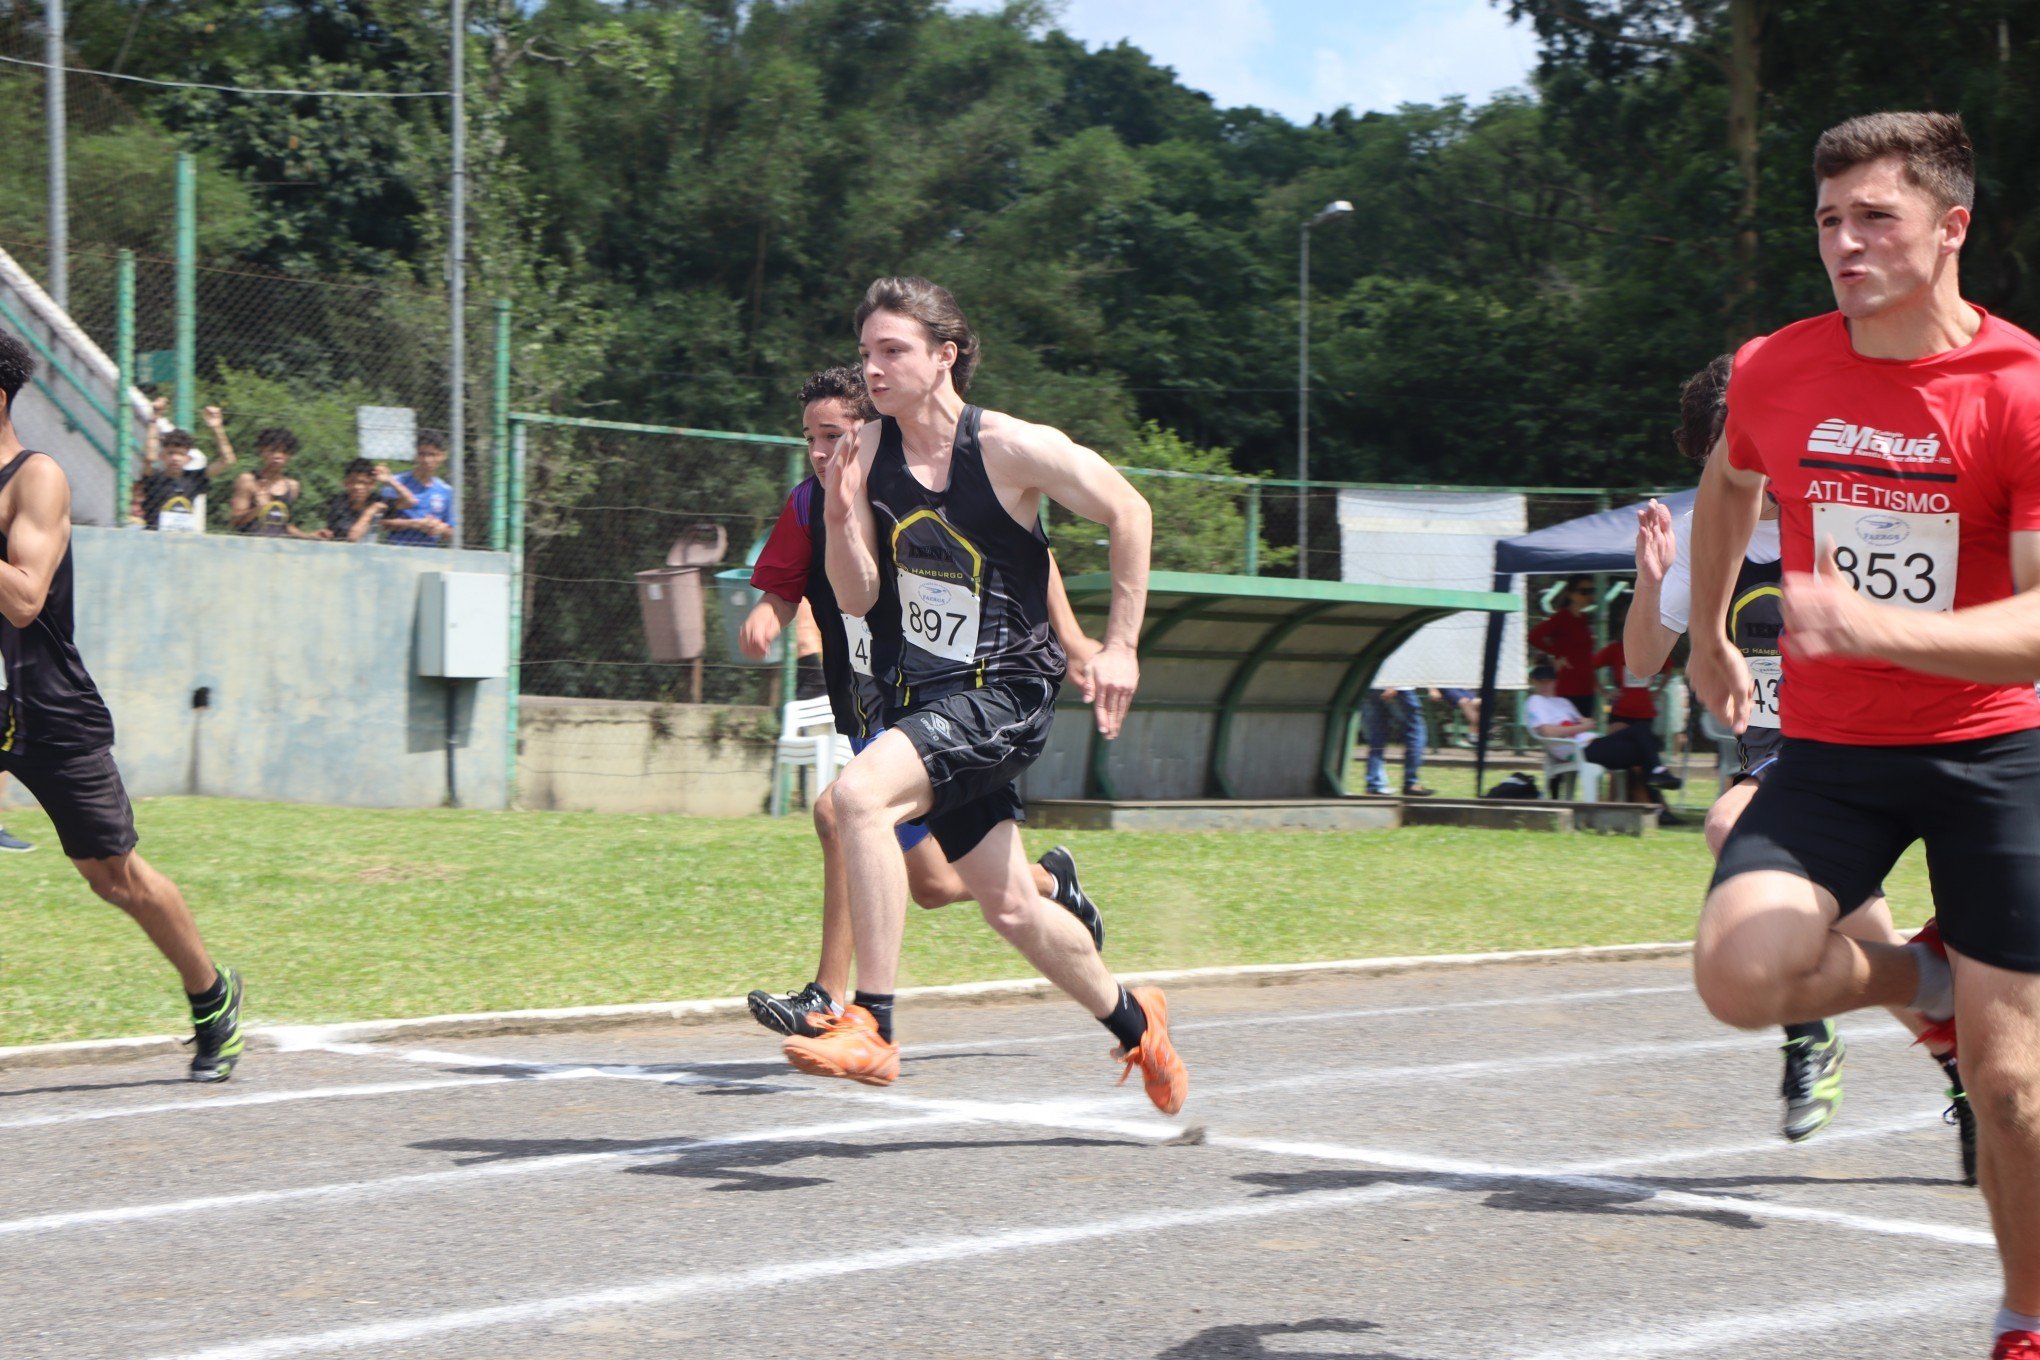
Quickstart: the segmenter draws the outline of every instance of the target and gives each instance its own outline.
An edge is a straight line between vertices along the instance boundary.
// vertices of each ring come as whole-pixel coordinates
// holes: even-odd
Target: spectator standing
[[[1526,638],[1531,645],[1551,657],[1556,676],[1556,696],[1568,699],[1584,718],[1594,718],[1598,708],[1593,659],[1594,643],[1591,627],[1585,616],[1595,603],[1596,589],[1592,578],[1583,576],[1570,579],[1557,611],[1531,629]]]
[[[201,499],[209,493],[212,474],[204,457],[197,452],[192,434],[174,427],[165,432],[152,422],[147,429],[144,449],[145,473],[133,486],[129,518],[139,520],[147,529],[192,532],[203,532]],[[204,419],[212,431],[217,449],[216,461],[221,470],[232,468],[237,457],[225,434],[222,409],[212,405],[204,410]]]
[[[409,493],[413,499],[410,507],[391,510],[385,521],[389,544],[401,546],[453,546],[456,531],[451,485],[437,476],[448,455],[438,438],[428,436],[419,438],[413,469],[395,477],[392,485]]]
[[[300,482],[287,474],[288,465],[300,446],[295,433],[284,427],[267,427],[256,434],[257,468],[236,478],[230,502],[230,518],[235,531],[256,536],[307,538],[313,537],[292,522],[297,502],[303,492]]]
[[[1371,692],[1365,704],[1363,717],[1369,748],[1367,762],[1367,792],[1383,796],[1390,792],[1386,777],[1387,749],[1399,727],[1405,746],[1403,796],[1428,797],[1435,791],[1420,783],[1420,773],[1428,734],[1419,689],[1390,687]]]
[[[348,464],[343,473],[343,491],[329,502],[325,526],[313,536],[324,540],[357,543],[369,538],[387,513],[412,507],[416,499],[389,471],[388,467],[358,458]]]

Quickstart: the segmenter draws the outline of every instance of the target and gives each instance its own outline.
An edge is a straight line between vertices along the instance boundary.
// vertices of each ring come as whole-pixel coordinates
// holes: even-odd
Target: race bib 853
[[[1948,612],[1954,608],[1959,550],[1959,515],[1905,513],[1818,502],[1813,508],[1813,533],[1817,553],[1830,536],[1835,542],[1837,564],[1859,594],[1876,602],[1927,612]]]

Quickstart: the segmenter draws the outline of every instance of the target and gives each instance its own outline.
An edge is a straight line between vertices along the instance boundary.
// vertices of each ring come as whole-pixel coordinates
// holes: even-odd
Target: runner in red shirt
[[[1982,1189],[1991,1207],[2007,1283],[1993,1360],[2040,1360],[2040,1110],[2040,705],[2032,691],[2040,657],[2040,342],[1961,299],[1957,267],[1974,193],[1974,155],[1958,117],[1918,113],[1869,115],[1828,131],[1815,150],[1818,237],[1839,310],[1749,343],[1736,357],[1725,455],[1710,459],[1694,514],[1693,618],[1721,619],[1768,478],[1780,504],[1786,604],[1786,676],[1780,691],[1786,752],[1725,843],[1695,941],[1696,986],[1716,1017],[1752,1029],[1887,1003],[1922,1012],[1950,1039],[1959,1018],[1962,1068],[1977,1119]],[[1904,947],[1851,939],[1833,929],[1915,840],[1925,840],[1939,923]],[[1750,672],[1721,628],[1696,631],[1689,673],[1699,696],[1738,732],[1750,717]]]

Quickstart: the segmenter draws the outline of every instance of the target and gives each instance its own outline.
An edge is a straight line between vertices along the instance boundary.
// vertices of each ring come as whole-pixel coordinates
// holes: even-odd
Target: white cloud
[[[1527,27],[1509,24],[1506,15],[1487,0],[1456,0],[1422,5],[1399,30],[1389,33],[1346,33],[1337,48],[1321,47],[1315,53],[1308,98],[1311,114],[1347,104],[1360,111],[1392,109],[1406,102],[1435,103],[1454,94],[1479,102],[1502,89],[1524,85],[1537,57],[1534,37]],[[1293,118],[1310,116],[1285,107],[1280,111]]]

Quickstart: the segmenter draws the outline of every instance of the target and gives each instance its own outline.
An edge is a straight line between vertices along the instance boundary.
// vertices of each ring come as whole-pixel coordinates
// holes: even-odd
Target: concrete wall
[[[767,807],[776,744],[761,734],[773,711],[764,707],[669,704],[524,696],[520,703],[519,806],[535,809],[732,817],[759,814]]]
[[[435,807],[446,799],[447,682],[415,675],[419,576],[432,570],[508,574],[508,556],[487,553],[78,527],[74,532],[80,650],[116,718],[116,756],[132,795],[200,794],[364,807]],[[500,809],[507,802],[506,681],[454,681],[457,793],[462,806]],[[193,709],[194,691],[209,690],[209,707]]]

